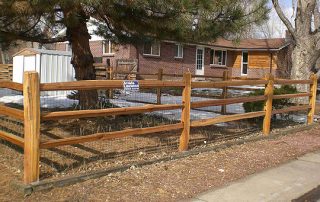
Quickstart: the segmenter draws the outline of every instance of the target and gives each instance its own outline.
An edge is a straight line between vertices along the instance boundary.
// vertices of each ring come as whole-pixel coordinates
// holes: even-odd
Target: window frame
[[[144,42],[143,47],[143,55],[146,56],[160,57],[161,53],[161,42],[157,41],[152,41],[154,42]],[[159,46],[157,47],[159,47],[158,52],[160,54],[153,54],[153,48],[152,48],[154,43],[158,43]],[[145,47],[146,43],[151,43],[150,46],[150,55],[149,53],[145,53]]]
[[[226,67],[227,66],[227,62],[228,52],[226,49],[217,49],[211,48],[210,51],[210,66]],[[221,51],[222,56],[222,58],[224,54],[222,53],[225,52],[225,56],[224,61],[225,64],[217,64],[219,63],[215,64],[214,61],[214,59],[216,51]],[[213,55],[211,55],[211,54],[213,50]],[[211,60],[212,58],[212,62]]]
[[[183,44],[181,44],[177,43],[176,45],[175,43],[175,54],[174,58],[179,59],[183,59],[184,55],[184,48]],[[179,49],[181,51],[181,56],[179,56]],[[177,53],[176,51],[176,47],[178,51]],[[178,48],[180,47],[181,49]],[[178,56],[177,54],[178,52]]]
[[[116,53],[112,52],[112,44],[111,40],[106,40],[104,41],[103,42],[102,47],[103,55],[112,56]],[[106,46],[106,42],[108,42],[109,48],[108,52],[105,52],[106,47],[104,46]]]
[[[241,53],[241,76],[246,76],[248,75],[249,67],[249,51],[247,50],[243,50]],[[243,54],[246,53],[247,55],[247,62],[243,62]],[[243,72],[243,66],[244,64],[248,66],[246,68],[247,73],[245,75]]]

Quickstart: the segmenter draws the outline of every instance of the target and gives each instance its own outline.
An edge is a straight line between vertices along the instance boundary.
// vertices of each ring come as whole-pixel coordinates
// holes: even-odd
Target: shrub
[[[264,101],[256,101],[258,102],[254,102],[244,103],[243,106],[246,112],[262,111],[264,107]],[[288,85],[284,85],[279,88],[275,88],[274,91],[274,95],[289,94],[294,94],[298,92],[296,88],[297,87],[295,87]],[[273,109],[281,109],[283,108],[291,105],[290,100],[291,99],[275,99],[277,100],[273,100]],[[257,96],[264,95],[264,89],[258,89],[260,90],[255,90],[255,91],[249,94],[249,96]]]

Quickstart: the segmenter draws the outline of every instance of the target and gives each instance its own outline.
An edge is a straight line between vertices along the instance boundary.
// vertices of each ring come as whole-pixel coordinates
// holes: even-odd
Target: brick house
[[[165,73],[172,73],[181,74],[186,71],[190,71],[192,74],[201,75],[221,76],[223,71],[229,70],[230,76],[237,77],[260,78],[271,71],[277,76],[284,77],[287,75],[290,67],[290,41],[285,38],[277,38],[273,39],[250,39],[242,40],[237,43],[223,39],[219,39],[212,43],[179,43],[171,41],[149,42],[136,46],[130,45],[116,45],[109,41],[105,41],[101,39],[89,41],[92,53],[96,62],[108,64],[114,67],[118,67],[118,61],[123,60],[131,60],[137,62],[137,71],[143,73],[156,73],[159,68],[163,68]],[[70,50],[68,43],[59,43],[55,45],[57,50]]]

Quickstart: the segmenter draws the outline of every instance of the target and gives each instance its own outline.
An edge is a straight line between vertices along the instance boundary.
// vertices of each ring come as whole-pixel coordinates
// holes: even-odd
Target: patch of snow
[[[143,102],[156,103],[157,95],[152,93],[128,92],[123,91],[116,95],[116,99],[110,99],[110,102],[115,105],[122,108],[125,107],[131,107],[142,106],[146,104]],[[41,96],[40,99],[41,107],[46,108],[67,108],[71,107],[76,104],[78,104],[77,100],[68,99],[66,96]],[[209,106],[211,107],[206,107],[194,109],[191,109],[190,119],[193,120],[205,119],[214,118],[220,116],[221,106]],[[23,105],[23,95],[19,94],[15,91],[0,89],[0,103],[12,103],[16,104]],[[181,109],[173,110],[158,111],[147,113],[145,114],[152,114],[166,118],[170,120],[181,120]],[[182,96],[173,96],[168,94],[161,97],[162,104],[182,104]],[[245,113],[242,103],[227,105],[227,112],[237,114],[241,113]],[[306,123],[306,115],[302,114],[292,114],[288,116],[293,120],[300,123]],[[193,102],[199,101],[212,100],[213,99],[198,97],[192,97],[191,100]],[[228,126],[228,123],[220,123],[215,125],[224,126]]]
[[[74,105],[74,104],[78,104],[78,101],[76,100],[69,99],[65,96],[41,96],[40,99],[41,107],[46,108],[68,108]],[[17,92],[9,90],[2,90],[1,88],[0,93],[0,103],[4,103],[7,104],[11,103],[16,104],[23,105],[23,95],[17,95]]]

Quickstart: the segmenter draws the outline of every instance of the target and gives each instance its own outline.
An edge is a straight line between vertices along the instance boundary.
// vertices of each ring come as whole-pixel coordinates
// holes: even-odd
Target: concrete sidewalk
[[[209,202],[224,201],[291,201],[291,200],[299,197],[320,185],[320,152],[308,154],[295,160],[277,167],[251,175],[238,181],[234,182],[227,186],[204,193],[190,200],[194,202],[201,202],[205,201]]]

